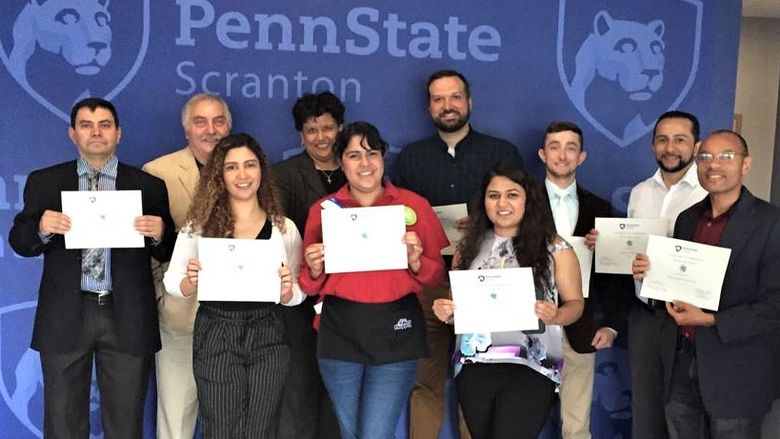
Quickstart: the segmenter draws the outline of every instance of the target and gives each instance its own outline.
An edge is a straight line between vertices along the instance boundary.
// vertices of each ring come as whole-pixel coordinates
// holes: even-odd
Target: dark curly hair
[[[468,222],[463,238],[457,245],[459,256],[455,269],[468,269],[478,254],[483,240],[487,234],[493,230],[493,225],[487,215],[485,208],[485,199],[487,188],[494,177],[506,177],[519,185],[525,190],[525,204],[524,215],[512,240],[512,246],[519,266],[532,268],[537,291],[546,291],[551,279],[551,275],[549,267],[550,259],[549,245],[554,242],[557,236],[549,205],[539,184],[516,163],[511,161],[499,161],[483,178],[480,194],[470,202]]]
[[[292,113],[297,131],[302,131],[304,124],[310,119],[319,117],[327,113],[331,115],[338,125],[343,125],[344,119],[345,107],[339,98],[329,91],[326,91],[315,94],[307,93],[297,99],[292,109]]]
[[[199,230],[203,236],[210,237],[229,238],[233,236],[234,226],[234,221],[229,203],[229,197],[224,183],[223,170],[226,155],[231,149],[245,147],[251,150],[260,163],[261,183],[257,195],[260,206],[264,209],[269,219],[284,233],[284,213],[274,181],[269,162],[263,150],[256,140],[249,135],[244,133],[229,134],[220,140],[212,152],[202,172],[195,194],[193,203],[189,211],[187,223],[195,230]]]

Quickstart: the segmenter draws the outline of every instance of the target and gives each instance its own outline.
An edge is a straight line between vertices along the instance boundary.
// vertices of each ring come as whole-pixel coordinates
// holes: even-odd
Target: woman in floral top
[[[553,221],[542,190],[532,178],[514,164],[500,162],[484,177],[480,199],[471,206],[468,225],[453,262],[453,269],[467,269],[531,267],[537,294],[535,313],[544,324],[542,333],[502,332],[458,335],[454,358],[455,378],[459,399],[467,425],[474,439],[489,438],[537,438],[550,409],[563,365],[562,344],[562,327],[576,321],[582,313],[583,305],[579,266],[575,254],[568,243],[556,235]],[[441,321],[451,322],[456,304],[449,299],[437,299],[432,308]]]

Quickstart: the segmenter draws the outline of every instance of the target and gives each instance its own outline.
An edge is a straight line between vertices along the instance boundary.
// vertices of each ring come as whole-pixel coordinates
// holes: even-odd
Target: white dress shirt
[[[571,184],[565,188],[561,188],[548,179],[545,179],[545,186],[547,190],[551,209],[555,222],[558,235],[564,237],[572,236],[577,222],[579,204],[577,196],[577,185],[575,179]],[[562,209],[568,210],[567,218],[560,218],[559,215]]]
[[[680,213],[703,199],[708,192],[699,184],[695,162],[693,163],[680,181],[668,188],[662,180],[660,169],[652,176],[638,184],[631,190],[628,206],[627,217],[632,218],[667,218],[667,236],[672,236],[676,219]],[[636,281],[636,294],[638,298],[641,282]]]

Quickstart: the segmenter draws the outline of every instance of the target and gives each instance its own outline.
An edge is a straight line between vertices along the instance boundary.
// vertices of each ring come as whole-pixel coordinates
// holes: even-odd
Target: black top
[[[222,301],[201,301],[199,305],[229,311],[242,311],[266,308],[266,307],[275,306],[275,303],[265,302],[244,302]],[[262,239],[266,240],[270,239],[272,231],[272,222],[268,219],[266,219],[265,223],[255,239]]]
[[[428,199],[432,206],[467,203],[478,193],[482,178],[499,160],[511,160],[522,164],[522,159],[516,147],[508,141],[477,132],[472,128],[466,136],[455,146],[455,157],[449,155],[446,144],[438,135],[407,145],[399,154],[394,164],[392,181],[396,185],[413,191]]]

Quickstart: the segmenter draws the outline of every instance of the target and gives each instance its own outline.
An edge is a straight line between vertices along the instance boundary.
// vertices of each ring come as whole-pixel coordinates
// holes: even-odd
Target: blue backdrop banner
[[[156,0],[0,0],[0,113],[0,372],[0,437],[29,438],[42,436],[42,381],[37,353],[28,349],[42,260],[16,257],[6,242],[13,216],[22,208],[22,190],[29,171],[76,157],[76,150],[67,137],[69,110],[74,102],[89,95],[106,97],[116,103],[124,133],[117,152],[121,161],[137,165],[186,145],[179,113],[183,104],[194,93],[209,92],[221,95],[233,109],[234,131],[246,131],[259,139],[274,162],[301,151],[291,115],[292,103],[304,93],[329,89],[341,97],[347,108],[346,119],[374,122],[391,145],[389,163],[406,143],[432,134],[425,89],[427,75],[441,68],[459,69],[470,79],[473,102],[472,124],[478,130],[515,142],[533,173],[543,175],[536,153],[544,128],[550,120],[571,120],[584,128],[588,159],[578,172],[581,183],[611,202],[618,211],[625,211],[629,188],[652,173],[656,166],[650,150],[652,124],[661,112],[678,107],[699,116],[704,132],[732,125],[740,14],[739,0],[559,0],[555,1],[507,0],[476,2],[461,0],[416,2],[352,0],[322,1]],[[618,348],[600,355],[594,399],[594,437],[626,437],[630,416],[625,350]],[[96,392],[93,399],[94,437],[101,437]],[[152,415],[147,431],[154,432]]]

